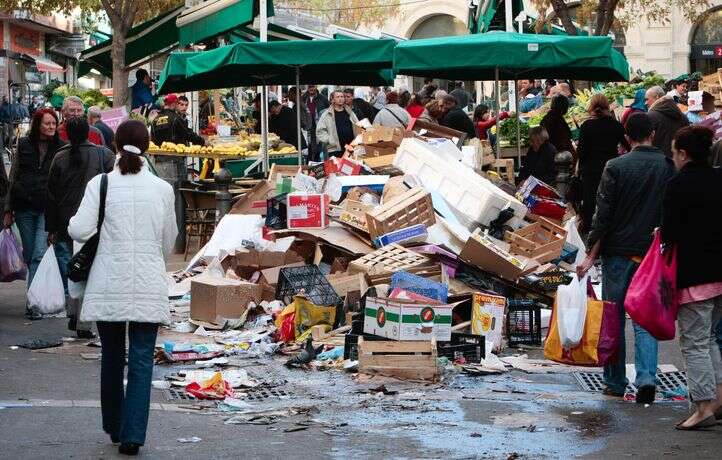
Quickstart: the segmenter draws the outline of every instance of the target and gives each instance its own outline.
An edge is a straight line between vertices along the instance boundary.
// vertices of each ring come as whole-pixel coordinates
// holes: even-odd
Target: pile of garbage
[[[414,380],[437,381],[442,378],[444,365],[476,375],[503,371],[514,364],[501,362],[495,355],[506,347],[541,346],[543,331],[549,327],[556,288],[571,281],[576,263],[585,256],[585,248],[563,201],[552,187],[532,177],[520,186],[480,171],[483,147],[461,148],[454,132],[407,131],[370,126],[343,157],[304,167],[273,165],[269,176],[235,202],[230,213],[220,220],[210,241],[196,254],[186,269],[169,277],[169,289],[177,322],[172,326],[175,333],[192,333],[193,342],[167,342],[157,355],[158,362],[191,362],[211,368],[239,356],[268,357],[281,354],[288,368],[335,369]],[[239,386],[253,385],[247,378],[212,374],[192,376],[192,382],[183,380],[186,390],[198,397],[229,398]]]

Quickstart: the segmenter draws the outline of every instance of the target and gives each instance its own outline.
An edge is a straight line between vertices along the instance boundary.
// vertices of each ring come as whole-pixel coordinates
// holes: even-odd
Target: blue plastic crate
[[[400,288],[446,303],[448,296],[448,285],[424,278],[407,272],[402,271],[392,274],[390,289]]]

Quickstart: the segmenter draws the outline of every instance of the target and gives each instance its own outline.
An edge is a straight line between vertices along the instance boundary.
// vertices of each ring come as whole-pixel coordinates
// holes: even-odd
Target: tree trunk
[[[122,25],[113,25],[113,37],[111,53],[113,64],[112,71],[113,93],[113,108],[125,106],[128,98],[128,71],[125,64],[125,51],[127,28],[125,31]]]
[[[577,30],[573,23],[569,14],[568,6],[566,4],[564,0],[551,0],[551,5],[556,15],[560,20],[565,30],[569,35],[576,36],[577,34]]]
[[[608,35],[614,22],[615,16],[615,11],[619,0],[608,0],[606,7],[604,22],[600,31],[598,31],[598,35],[604,36]]]
[[[601,35],[601,31],[603,27],[604,22],[605,22],[607,6],[610,0],[599,0],[596,11],[597,16],[596,19],[596,23],[592,33],[595,35]]]

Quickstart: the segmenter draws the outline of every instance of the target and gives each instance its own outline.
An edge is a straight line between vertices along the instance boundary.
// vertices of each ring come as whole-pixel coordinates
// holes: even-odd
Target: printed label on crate
[[[288,219],[307,219],[309,214],[307,206],[303,205],[301,206],[293,206],[288,208]]]
[[[382,247],[393,243],[397,243],[419,241],[424,241],[427,236],[428,236],[426,226],[422,224],[419,224],[404,228],[379,236],[373,243],[378,247]]]
[[[420,341],[429,340],[433,337],[438,341],[447,341],[451,340],[452,305],[436,305],[424,303],[370,297],[366,301],[364,324],[364,332],[396,340],[405,340]]]
[[[482,234],[479,237],[478,241],[482,244],[488,249],[492,251],[517,267],[523,269],[526,264],[506,251],[503,250],[487,237]]]
[[[361,165],[350,160],[344,157],[339,164],[338,169],[339,173],[349,176],[352,175],[358,175],[361,170]]]
[[[358,215],[348,211],[344,211],[340,214],[339,219],[340,221],[363,231],[368,232],[367,222],[366,221],[365,216]]]
[[[500,350],[502,342],[502,333],[504,316],[506,301],[505,297],[481,293],[475,293],[473,297],[472,314],[472,321],[471,325],[473,334],[484,336],[486,341],[492,342],[494,350]]]

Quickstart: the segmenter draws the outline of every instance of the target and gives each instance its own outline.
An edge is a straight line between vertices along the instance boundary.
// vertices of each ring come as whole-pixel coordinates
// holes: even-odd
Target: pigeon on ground
[[[317,354],[321,353],[323,350],[323,345],[314,350],[311,337],[309,337],[306,342],[305,346],[298,355],[288,360],[285,364],[288,368],[305,366],[316,358]]]

